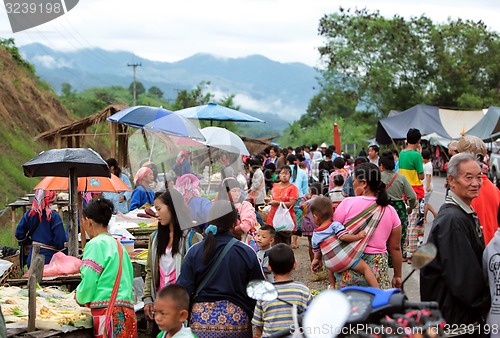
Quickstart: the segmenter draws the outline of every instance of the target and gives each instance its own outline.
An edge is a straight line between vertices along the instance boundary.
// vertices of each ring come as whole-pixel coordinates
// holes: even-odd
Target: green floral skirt
[[[391,284],[389,280],[388,267],[388,257],[387,253],[381,254],[368,254],[364,253],[362,258],[371,268],[378,282],[381,289],[387,289],[391,288]],[[369,286],[364,276],[352,269],[348,269],[339,273],[334,273],[336,284],[336,288],[339,289],[349,286]]]

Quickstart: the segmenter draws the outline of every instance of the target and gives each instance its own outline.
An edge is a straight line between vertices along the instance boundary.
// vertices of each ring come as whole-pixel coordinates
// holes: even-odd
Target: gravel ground
[[[306,237],[299,237],[298,244],[298,248],[294,250],[295,256],[297,263],[297,267],[292,276],[294,280],[300,281],[304,283],[312,290],[312,289],[320,291],[326,289],[329,284],[326,274],[326,270],[320,273],[315,274],[310,271],[310,260],[308,252],[308,242]]]

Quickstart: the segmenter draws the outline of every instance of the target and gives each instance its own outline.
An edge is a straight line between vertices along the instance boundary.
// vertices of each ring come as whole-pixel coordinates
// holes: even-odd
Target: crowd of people
[[[156,165],[150,161],[144,161],[134,177],[134,189],[114,159],[108,159],[108,166],[133,190],[128,193],[108,193],[87,203],[83,210],[83,227],[91,238],[83,253],[82,280],[76,291],[77,303],[92,308],[95,336],[137,337],[137,327],[132,301],[132,266],[128,254],[106,229],[113,213],[132,211],[144,205],[154,205],[159,226],[149,239],[143,300],[145,316],[154,323],[150,337],[265,337],[292,324],[291,309],[281,301],[254,301],[246,293],[247,283],[252,280],[266,280],[274,283],[280,299],[305,307],[312,301],[311,292],[304,283],[292,280],[291,273],[297,266],[294,251],[301,235],[307,238],[311,273],[319,273],[324,263],[328,271],[329,287],[338,289],[349,285],[370,286],[384,289],[402,286],[402,265],[411,261],[413,254],[422,241],[428,211],[434,218],[428,241],[438,246],[438,257],[421,272],[421,299],[438,301],[446,321],[451,324],[482,324],[490,309],[489,324],[500,323],[500,302],[493,296],[499,288],[498,276],[500,237],[498,226],[499,193],[482,172],[477,155],[486,156],[485,148],[470,146],[471,139],[467,137],[449,148],[459,153],[449,159],[447,180],[448,192],[442,208],[437,212],[429,202],[433,187],[432,151],[421,146],[421,135],[418,129],[409,129],[404,149],[381,152],[378,145],[371,145],[356,157],[339,153],[335,147],[302,146],[279,149],[276,145],[241,161],[241,166],[225,163],[213,200],[203,193],[199,175],[193,173],[188,151],[181,151],[172,170],[160,185]],[[37,191],[32,209],[21,220],[15,235],[21,243],[41,243],[48,263],[52,254],[63,249],[66,235],[60,216],[49,208],[54,196],[49,192]],[[338,250],[350,250],[355,253],[348,259],[338,259]],[[30,264],[29,250],[24,260]]]

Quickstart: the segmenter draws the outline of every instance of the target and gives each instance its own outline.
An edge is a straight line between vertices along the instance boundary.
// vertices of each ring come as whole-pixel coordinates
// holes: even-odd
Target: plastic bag
[[[62,276],[61,275],[75,274],[80,272],[80,268],[82,264],[82,261],[76,257],[68,256],[61,252],[56,252],[53,256],[48,264],[44,266],[43,277]]]
[[[295,225],[290,213],[290,211],[282,201],[278,207],[273,219],[273,225],[276,231],[293,231],[295,227]]]
[[[13,264],[12,262],[6,260],[0,259],[0,277],[2,277],[4,273],[8,271],[9,269]]]

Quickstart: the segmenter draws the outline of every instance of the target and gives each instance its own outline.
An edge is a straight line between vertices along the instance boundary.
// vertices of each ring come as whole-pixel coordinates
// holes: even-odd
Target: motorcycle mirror
[[[351,310],[350,303],[344,293],[336,290],[324,290],[315,297],[313,302],[308,307],[305,313],[302,324],[304,333],[307,338],[333,338],[342,332],[342,329],[346,322]]]
[[[435,258],[437,254],[437,250],[436,246],[432,243],[427,243],[420,246],[413,254],[411,260],[412,270],[408,276],[403,280],[402,284],[401,289],[404,290],[404,285],[407,280],[412,276],[415,271],[421,269],[430,263]]]
[[[247,285],[246,291],[248,296],[254,300],[263,301],[272,301],[278,298],[278,293],[276,289],[273,284],[264,280],[251,280]]]
[[[421,269],[427,265],[435,258],[437,254],[437,250],[436,246],[432,243],[426,243],[418,248],[418,250],[413,253],[411,263],[412,267],[417,270]]]

